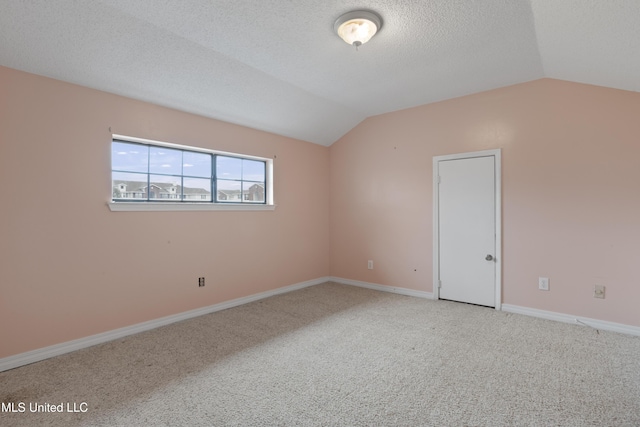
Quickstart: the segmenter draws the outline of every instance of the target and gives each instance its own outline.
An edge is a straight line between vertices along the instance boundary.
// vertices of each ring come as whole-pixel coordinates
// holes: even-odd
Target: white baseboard
[[[64,354],[96,345],[192,318],[238,306],[277,295],[324,283],[328,281],[380,291],[421,298],[434,299],[433,293],[404,288],[387,286],[337,277],[324,277],[232,300],[197,309],[129,326],[82,338],[11,356],[0,359],[0,372],[26,365]],[[622,333],[636,336],[640,336],[640,327],[633,326],[587,318],[507,304],[502,304],[503,311],[574,324],[580,324],[603,330]]]
[[[581,317],[560,313],[519,306],[508,304],[502,304],[502,310],[507,312],[535,317],[567,323],[574,324],[579,324],[601,330],[615,332],[637,336],[640,336],[640,327],[633,326],[617,323],[588,318]]]
[[[223,310],[281,294],[324,283],[331,279],[324,277],[244,297],[181,313],[160,318],[90,336],[30,351],[0,359],[0,372],[26,365],[64,354],[153,329],[181,321]]]
[[[415,297],[430,299],[434,298],[433,294],[429,292],[415,290],[399,287],[395,287],[353,280],[336,277],[329,277],[328,280],[338,283],[348,285],[366,288],[386,292]]]
[[[640,327],[611,322],[589,318],[573,316],[567,314],[548,311],[513,305],[507,304],[501,304],[501,310],[503,311],[567,323],[588,326],[596,329],[626,334],[636,336],[640,336]],[[430,292],[411,290],[411,289],[387,286],[337,277],[328,277],[330,281],[342,284],[361,287],[375,290],[422,298],[434,299],[434,295]]]

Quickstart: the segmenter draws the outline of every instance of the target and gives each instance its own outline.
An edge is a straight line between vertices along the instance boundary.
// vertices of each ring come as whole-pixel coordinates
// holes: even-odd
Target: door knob
[[[492,261],[494,259],[492,255],[490,254],[488,254],[485,259],[488,261]]]

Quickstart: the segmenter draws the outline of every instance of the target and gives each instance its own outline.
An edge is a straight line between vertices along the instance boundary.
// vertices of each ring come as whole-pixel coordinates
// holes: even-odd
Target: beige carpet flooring
[[[1,426],[94,426],[443,426],[640,426],[640,338],[506,313],[466,304],[413,298],[331,283],[327,283],[189,320],[16,369],[0,373],[0,402],[26,405],[25,413],[0,413]],[[30,404],[82,404],[85,413],[31,413]]]

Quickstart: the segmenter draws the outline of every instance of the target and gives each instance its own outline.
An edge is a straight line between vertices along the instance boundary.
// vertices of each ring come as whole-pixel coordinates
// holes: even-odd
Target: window
[[[240,158],[217,155],[215,168],[216,172],[217,197],[217,201],[229,201],[253,203],[265,203],[265,181],[266,167],[265,162]]]
[[[114,210],[151,210],[122,208],[126,204],[149,204],[185,205],[189,204],[214,205],[272,205],[270,194],[270,176],[271,160],[157,142],[114,136],[112,143],[112,201],[109,206]]]

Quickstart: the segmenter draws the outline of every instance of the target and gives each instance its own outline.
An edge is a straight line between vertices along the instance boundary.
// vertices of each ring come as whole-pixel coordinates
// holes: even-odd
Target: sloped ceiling
[[[640,0],[371,0],[365,1],[279,0],[0,0],[0,65],[34,73],[234,123],[324,145],[332,144],[366,117],[541,78],[548,77],[635,91],[640,91]],[[368,9],[381,14],[384,23],[380,32],[357,51],[336,36],[332,24],[343,13],[357,9]]]

